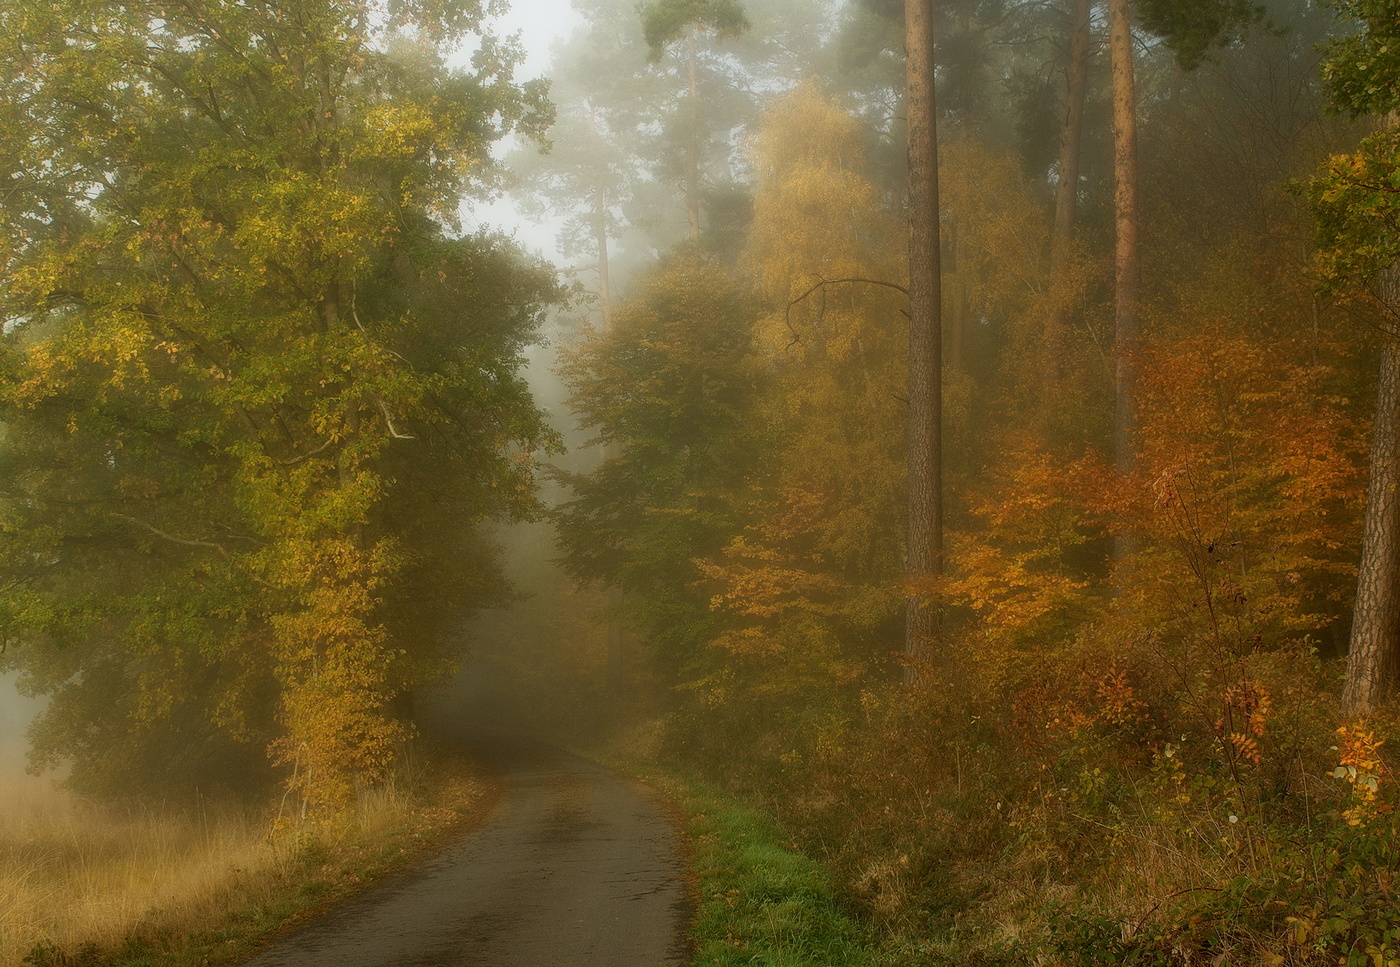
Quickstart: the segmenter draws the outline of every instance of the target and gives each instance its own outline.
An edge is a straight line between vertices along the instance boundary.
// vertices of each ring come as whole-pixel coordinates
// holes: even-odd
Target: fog
[[[1400,461],[1390,402],[1400,397],[1395,173],[1400,143],[1378,120],[1400,108],[1387,12],[1297,0],[947,0],[522,0],[485,25],[466,2],[403,4],[404,25],[365,5],[305,0],[325,16],[289,21],[275,3],[211,0],[168,18],[105,2],[99,31],[76,0],[57,0],[52,17],[0,18],[0,231],[0,641],[43,699],[24,699],[0,676],[0,785],[21,789],[26,727],[46,707],[36,746],[83,802],[243,809],[245,846],[264,849],[262,827],[326,829],[400,793],[425,733],[527,735],[695,779],[774,816],[783,846],[818,858],[843,906],[895,947],[972,963],[1293,963],[1299,956],[1393,958],[1391,876],[1400,834],[1394,779],[1400,520],[1367,490]]]
[[[16,673],[0,674],[0,784],[7,787],[33,780],[26,773],[26,745],[25,731],[32,719],[42,707],[42,700],[25,697],[16,690]]]

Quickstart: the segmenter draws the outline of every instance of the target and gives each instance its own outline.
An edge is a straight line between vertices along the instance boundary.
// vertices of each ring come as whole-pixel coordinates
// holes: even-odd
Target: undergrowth
[[[1400,835],[1386,741],[1397,729],[1387,716],[1336,727],[1325,666],[1305,655],[1280,653],[1245,655],[1222,683],[1202,674],[1190,684],[1197,697],[1215,693],[1209,717],[1182,700],[1165,667],[1144,662],[1129,673],[1085,647],[1075,661],[1037,667],[1038,685],[1021,682],[995,702],[966,688],[868,689],[851,718],[771,760],[734,753],[711,775],[726,775],[731,793],[777,816],[790,847],[822,858],[833,894],[842,896],[884,960],[966,965],[1307,965],[1400,966]],[[818,954],[801,963],[878,962]],[[1077,702],[1075,678],[1091,682]]]

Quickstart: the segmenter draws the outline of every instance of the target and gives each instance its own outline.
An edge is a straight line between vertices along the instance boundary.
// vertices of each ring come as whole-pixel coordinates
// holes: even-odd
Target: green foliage
[[[1355,117],[1365,114],[1383,115],[1400,108],[1400,18],[1393,0],[1337,0],[1329,5],[1343,16],[1355,20],[1361,27],[1357,32],[1333,39],[1326,46],[1327,59],[1323,68],[1323,76],[1335,109]]]
[[[1346,294],[1363,289],[1400,259],[1400,132],[1392,115],[1400,104],[1400,9],[1386,0],[1336,4],[1340,11],[1361,21],[1359,32],[1330,42],[1322,72],[1335,110],[1356,117],[1366,113],[1391,114],[1379,130],[1362,139],[1353,152],[1329,157],[1315,176],[1298,188],[1307,195],[1317,220],[1315,261],[1324,290]]]
[[[1400,129],[1389,127],[1364,138],[1353,153],[1332,156],[1305,188],[1317,219],[1315,260],[1323,289],[1344,293],[1355,290],[1376,279],[1400,258],[1400,233],[1397,229],[1397,189],[1400,185]]]
[[[711,30],[723,39],[737,36],[750,27],[740,0],[653,0],[640,7],[644,37],[651,51],[650,60],[659,60],[667,47],[694,28]]]
[[[498,590],[490,558],[443,525],[531,510],[531,452],[549,437],[518,373],[522,349],[556,290],[549,272],[528,264],[497,238],[449,233],[461,190],[492,184],[491,143],[509,131],[536,132],[547,116],[539,89],[511,82],[514,53],[487,35],[468,71],[449,71],[442,58],[462,28],[483,29],[478,3],[400,3],[393,28],[356,4],[121,4],[0,4],[6,83],[0,107],[7,199],[0,281],[3,446],[2,578],[30,597],[22,609],[7,609],[26,689],[53,697],[35,730],[40,764],[70,759],[76,784],[112,792],[149,770],[178,783],[218,774],[231,745],[271,749],[312,802],[343,799],[353,781],[380,778],[408,731],[392,708],[397,696],[446,669],[455,616]]]
[[[1160,37],[1175,54],[1178,63],[1184,70],[1191,70],[1198,66],[1212,47],[1223,47],[1238,42],[1246,30],[1263,19],[1265,11],[1263,6],[1250,0],[1142,0],[1138,6],[1142,27]]]
[[[868,927],[841,906],[825,869],[790,846],[773,820],[704,785],[669,781],[666,786],[681,799],[688,816],[686,832],[691,845],[699,908],[691,933],[697,948],[695,965],[759,964],[786,967],[814,964],[859,965],[876,962],[876,945]]]
[[[757,310],[748,294],[714,264],[684,255],[664,266],[615,312],[611,330],[594,336],[565,357],[561,372],[573,391],[570,403],[585,428],[595,429],[608,454],[595,472],[568,478],[577,496],[560,507],[557,518],[565,566],[576,577],[638,594],[638,621],[653,637],[672,675],[695,658],[695,645],[712,622],[691,586],[698,574],[692,560],[716,553],[735,526],[732,496],[740,491],[756,456],[757,438],[746,418],[762,375],[751,349],[751,328]]]

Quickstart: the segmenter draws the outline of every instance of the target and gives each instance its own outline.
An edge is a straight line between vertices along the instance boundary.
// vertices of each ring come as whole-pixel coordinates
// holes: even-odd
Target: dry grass
[[[148,807],[127,810],[103,809],[75,801],[49,786],[31,784],[7,791],[0,803],[0,893],[8,901],[0,906],[0,966],[17,965],[37,944],[117,946],[126,938],[152,929],[179,929],[207,914],[211,904],[231,894],[237,885],[285,876],[288,857],[269,840],[267,817],[234,808],[179,810]]]
[[[464,774],[442,777],[429,785],[428,801],[395,787],[364,793],[351,813],[315,827],[279,827],[272,811],[199,802],[187,807],[102,807],[77,801],[47,783],[5,784],[0,796],[0,967],[17,967],[38,946],[71,952],[86,947],[115,952],[133,940],[157,946],[178,964],[182,946],[198,945],[197,963],[236,958],[251,949],[257,938],[318,901],[354,890],[366,878],[411,854],[414,848],[483,807],[485,784]]]

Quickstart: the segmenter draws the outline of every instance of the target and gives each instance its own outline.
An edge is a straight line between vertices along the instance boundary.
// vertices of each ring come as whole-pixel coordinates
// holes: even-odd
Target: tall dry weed
[[[9,791],[0,802],[0,893],[7,899],[0,907],[0,966],[18,965],[38,945],[66,946],[91,943],[104,948],[151,930],[177,928],[203,916],[236,886],[244,889],[262,879],[277,879],[288,859],[269,838],[267,817],[250,808],[200,803],[185,809],[155,806],[101,807],[76,801],[53,787],[34,784]]]
[[[279,822],[274,807],[198,800],[188,804],[97,805],[73,799],[51,785],[29,785],[0,792],[0,961],[0,967],[17,967],[38,950],[37,963],[62,962],[61,954],[87,948],[111,952],[133,943],[175,949],[197,935],[214,962],[220,962],[218,944],[228,944],[227,956],[237,960],[257,938],[321,896],[352,891],[363,878],[410,854],[413,844],[453,826],[482,803],[485,785],[465,771],[359,791],[351,809],[313,824]]]

